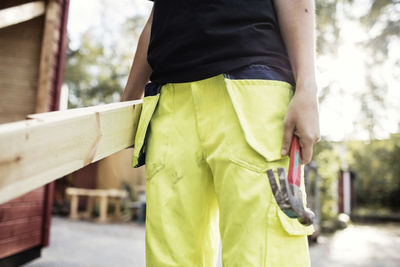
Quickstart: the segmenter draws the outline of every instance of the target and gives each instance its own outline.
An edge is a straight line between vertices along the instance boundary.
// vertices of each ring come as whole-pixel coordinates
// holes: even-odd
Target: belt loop
[[[161,92],[161,88],[163,85],[163,83],[155,82],[150,82],[145,85],[144,93],[144,97],[149,96],[153,96],[159,94]]]

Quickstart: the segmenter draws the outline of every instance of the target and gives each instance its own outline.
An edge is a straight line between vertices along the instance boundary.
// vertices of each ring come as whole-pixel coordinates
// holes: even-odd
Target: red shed
[[[66,29],[68,13],[69,0],[45,0],[41,1],[25,0],[0,0],[0,88],[2,96],[0,100],[0,123],[24,120],[28,114],[59,110],[60,91],[63,78],[66,44]],[[54,182],[0,205],[0,266],[18,266],[40,256],[41,248],[49,245],[49,235],[52,203],[53,205]]]

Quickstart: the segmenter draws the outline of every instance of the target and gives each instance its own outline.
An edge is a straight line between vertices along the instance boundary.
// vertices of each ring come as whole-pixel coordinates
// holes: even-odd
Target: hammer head
[[[267,173],[271,187],[273,193],[278,205],[281,209],[288,217],[293,218],[298,218],[299,222],[305,225],[309,225],[313,224],[314,219],[316,215],[308,208],[303,206],[302,192],[298,186],[294,184],[290,184],[286,175],[284,168],[279,168],[277,169],[279,177],[280,187],[278,187],[273,170],[271,169],[267,170]]]

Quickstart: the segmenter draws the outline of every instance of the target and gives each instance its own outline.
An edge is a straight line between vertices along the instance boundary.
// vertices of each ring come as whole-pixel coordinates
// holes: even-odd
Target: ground
[[[387,223],[385,224],[355,224],[349,225],[345,230],[337,231],[334,235],[328,236],[323,236],[318,240],[318,244],[311,246],[310,251],[313,266],[322,267],[330,267],[347,266],[356,267],[360,266],[367,267],[395,267],[400,266],[400,224],[395,224]]]
[[[53,267],[116,266],[145,267],[144,227],[134,223],[118,224],[99,224],[83,221],[74,221],[62,217],[54,216],[51,223],[50,246],[43,249],[41,258],[35,260],[23,266],[26,267]],[[310,246],[312,266],[319,267],[339,267],[343,266],[383,267],[400,266],[400,224],[354,224],[329,236],[321,236],[318,244]],[[219,260],[218,266],[222,266]]]

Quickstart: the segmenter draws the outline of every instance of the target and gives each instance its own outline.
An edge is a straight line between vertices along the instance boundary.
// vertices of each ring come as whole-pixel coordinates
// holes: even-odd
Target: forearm
[[[137,48],[128,79],[124,92],[122,96],[121,101],[135,100],[143,98],[144,90],[145,85],[148,83],[152,70],[150,66],[147,61],[147,54],[150,37],[151,27],[153,12],[152,11],[148,20],[146,24],[143,29],[139,39]]]
[[[288,54],[296,83],[296,90],[308,90],[315,94],[317,93],[315,74],[315,6],[313,0],[276,0],[274,1],[278,17],[281,32]]]

